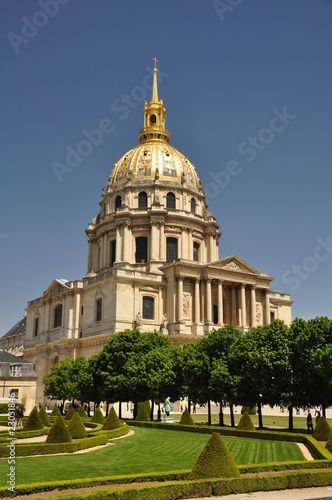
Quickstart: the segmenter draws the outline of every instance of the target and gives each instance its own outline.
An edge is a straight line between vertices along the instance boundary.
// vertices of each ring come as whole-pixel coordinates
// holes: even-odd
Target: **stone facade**
[[[142,331],[158,331],[164,335],[169,335],[172,342],[179,345],[207,334],[215,327],[231,324],[245,331],[251,326],[265,325],[278,318],[289,324],[291,320],[291,301],[289,295],[270,291],[271,277],[254,269],[235,255],[219,259],[219,225],[208,209],[202,185],[191,162],[169,144],[171,134],[165,127],[165,110],[162,100],[158,100],[157,71],[155,67],[152,96],[149,106],[145,102],[143,128],[139,133],[139,144],[123,156],[114,166],[100,200],[100,211],[86,229],[88,244],[87,272],[82,280],[70,281],[55,279],[41,297],[29,302],[26,311],[26,330],[24,336],[24,356],[36,365],[38,377],[38,402],[43,400],[42,377],[49,372],[50,365],[66,357],[89,356],[98,352],[111,336],[122,330],[137,327]]]

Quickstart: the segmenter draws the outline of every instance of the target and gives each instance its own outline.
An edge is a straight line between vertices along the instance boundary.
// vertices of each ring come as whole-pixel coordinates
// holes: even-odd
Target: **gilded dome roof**
[[[165,127],[166,114],[163,105],[163,100],[158,98],[156,58],[155,61],[151,100],[148,107],[146,100],[143,111],[144,117],[144,122],[143,127],[138,136],[140,144],[129,151],[115,164],[107,185],[110,188],[123,184],[129,181],[151,181],[158,180],[180,183],[186,183],[197,190],[201,189],[201,183],[191,162],[175,148],[169,145],[170,137],[170,133]]]
[[[200,189],[200,183],[193,164],[175,148],[165,142],[159,141],[146,142],[135,147],[129,151],[115,164],[112,172],[109,178],[108,185],[111,187],[124,183],[130,180],[135,181],[140,180],[145,181],[158,179],[166,181],[180,182],[186,182],[196,189]]]

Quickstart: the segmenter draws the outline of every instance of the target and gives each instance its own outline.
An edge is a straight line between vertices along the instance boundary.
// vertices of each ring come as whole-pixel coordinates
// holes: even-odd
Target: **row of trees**
[[[220,424],[223,424],[223,406],[226,402],[230,406],[232,425],[234,425],[233,404],[257,406],[259,418],[259,427],[263,428],[262,405],[286,405],[289,410],[289,430],[293,429],[293,407],[321,404],[325,417],[325,409],[332,404],[332,321],[325,317],[318,317],[310,320],[295,319],[289,327],[279,320],[274,321],[268,326],[253,328],[244,334],[231,326],[225,326],[196,341],[192,341],[181,347],[173,346],[168,338],[156,333],[142,333],[138,330],[127,330],[112,337],[100,353],[88,359],[81,357],[75,360],[66,359],[51,367],[51,373],[44,378],[45,395],[55,399],[72,399],[112,403],[120,401],[141,401],[150,400],[159,404],[168,396],[174,401],[186,397],[194,404],[207,405],[209,423],[211,423],[210,400],[220,404]]]

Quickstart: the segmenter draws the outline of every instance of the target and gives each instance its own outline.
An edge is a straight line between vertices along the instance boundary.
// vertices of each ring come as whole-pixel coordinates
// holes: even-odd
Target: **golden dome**
[[[107,184],[109,188],[129,182],[140,181],[152,181],[159,180],[180,183],[186,183],[197,190],[201,189],[201,183],[191,162],[175,148],[169,145],[170,137],[170,133],[165,127],[166,114],[163,105],[163,100],[158,100],[156,58],[155,63],[151,100],[148,107],[146,100],[143,111],[144,117],[144,122],[143,127],[138,136],[140,144],[129,151],[115,164]]]

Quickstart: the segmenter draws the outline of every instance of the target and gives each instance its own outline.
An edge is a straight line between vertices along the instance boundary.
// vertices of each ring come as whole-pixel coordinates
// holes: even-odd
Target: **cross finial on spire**
[[[156,70],[156,65],[158,61],[156,57],[156,55],[153,59],[155,63],[155,68]]]

